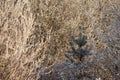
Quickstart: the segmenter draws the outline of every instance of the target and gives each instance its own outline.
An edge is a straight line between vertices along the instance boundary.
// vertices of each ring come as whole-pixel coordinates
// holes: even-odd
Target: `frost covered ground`
[[[81,80],[120,80],[120,0],[0,0],[0,79],[5,80],[38,80],[36,79],[45,80]],[[64,62],[64,53],[69,49],[68,43],[70,40],[70,36],[73,35],[77,36],[77,27],[79,23],[82,24],[82,30],[81,28],[82,33],[86,34],[88,38],[88,44],[92,45],[92,49],[90,53],[91,55],[85,58],[83,62],[77,65],[70,64],[70,65]]]

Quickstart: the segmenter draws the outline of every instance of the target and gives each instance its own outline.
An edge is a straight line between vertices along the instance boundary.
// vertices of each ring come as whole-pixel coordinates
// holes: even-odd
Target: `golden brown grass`
[[[88,43],[93,43],[95,48],[99,50],[99,49],[108,47],[107,40],[100,36],[106,35],[110,35],[109,32],[112,29],[108,26],[111,26],[109,22],[111,22],[111,20],[116,20],[116,19],[120,13],[119,11],[120,6],[119,5],[119,0],[0,0],[0,78],[3,80],[35,80],[34,71],[41,65],[47,66],[51,65],[56,61],[62,62],[64,59],[63,55],[68,48],[67,42],[70,41],[70,35],[74,34],[75,36],[76,34],[77,26],[80,22],[83,25],[82,32],[86,34],[88,37]]]

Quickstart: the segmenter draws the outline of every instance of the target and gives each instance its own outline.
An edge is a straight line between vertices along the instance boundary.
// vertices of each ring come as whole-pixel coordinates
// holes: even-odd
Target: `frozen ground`
[[[35,80],[40,79],[47,80],[51,79],[52,80],[60,79],[65,80],[101,80],[119,80],[120,78],[120,21],[120,0],[0,0],[0,79],[5,80]],[[74,35],[77,36],[77,27],[80,22],[83,26],[81,31],[88,36],[88,44],[92,45],[91,55],[85,58],[85,59],[82,63],[75,66],[71,64],[70,66],[64,62],[64,53],[68,50],[69,46],[67,45],[70,40],[70,35]]]

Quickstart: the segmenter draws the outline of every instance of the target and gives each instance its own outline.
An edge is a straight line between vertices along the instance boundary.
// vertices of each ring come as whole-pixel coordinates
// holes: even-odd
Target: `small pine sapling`
[[[83,35],[80,31],[79,29],[79,31],[78,38],[76,38],[73,36],[71,36],[71,40],[72,40],[70,43],[69,41],[70,50],[66,52],[68,53],[64,53],[66,54],[64,55],[66,60],[66,62],[71,62],[69,63],[77,62],[74,60],[78,59],[76,60],[80,62],[81,61],[83,60],[81,59],[85,58],[83,57],[87,55],[88,51],[88,47],[84,48],[82,47],[86,45],[87,41],[87,36]],[[73,44],[73,42],[79,47],[76,49],[75,48]]]

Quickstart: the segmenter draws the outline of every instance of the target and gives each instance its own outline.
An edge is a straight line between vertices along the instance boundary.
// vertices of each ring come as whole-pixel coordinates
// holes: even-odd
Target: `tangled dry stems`
[[[120,29],[119,26],[120,12],[119,0],[64,0],[0,0],[0,78],[4,80],[12,79],[13,80],[26,80],[24,79],[33,80],[37,78],[34,75],[35,70],[41,65],[46,66],[48,66],[54,63],[54,61],[58,61],[60,62],[64,61],[63,55],[68,48],[67,43],[68,41],[69,43],[70,35],[72,34],[76,35],[76,30],[78,29],[74,26],[77,26],[80,21],[83,25],[82,32],[86,34],[87,35],[89,39],[88,44],[93,43],[93,50],[91,53],[94,55],[89,58],[86,58],[91,61],[95,60],[106,62],[107,60],[109,65],[112,60],[112,63],[119,64],[120,61],[119,56],[119,33]],[[102,75],[103,72],[98,72],[101,73],[101,78],[106,78],[110,77],[106,72],[106,76]],[[100,66],[102,65],[97,65]]]

